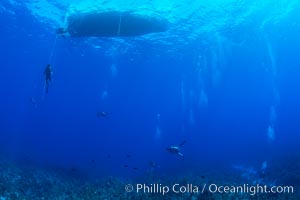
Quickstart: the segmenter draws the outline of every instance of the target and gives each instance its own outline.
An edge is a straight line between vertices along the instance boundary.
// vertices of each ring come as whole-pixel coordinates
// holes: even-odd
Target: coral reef
[[[284,200],[298,200],[300,196],[299,191],[294,191],[294,194],[259,194],[251,195],[244,193],[229,193],[225,194],[215,193],[211,193],[207,191],[203,193],[200,190],[197,194],[192,192],[178,193],[170,192],[164,195],[158,192],[126,192],[124,188],[129,182],[133,183],[137,180],[129,180],[117,177],[109,177],[91,181],[79,179],[75,177],[67,176],[58,171],[42,169],[42,168],[18,166],[17,164],[1,162],[0,165],[0,200],[65,200],[117,200],[128,199],[133,200],[148,199],[159,200],[157,199],[176,200],[184,199],[195,200],[224,200],[222,199],[236,200],[240,199],[247,200],[273,199]],[[173,185],[177,183],[180,185],[185,186],[192,182],[194,184],[213,183],[215,178],[208,178],[205,176],[188,176],[179,178],[157,179],[163,182],[167,185]],[[234,182],[219,182],[216,184],[229,185],[234,185]],[[153,180],[149,180],[144,183],[150,186],[152,181]]]

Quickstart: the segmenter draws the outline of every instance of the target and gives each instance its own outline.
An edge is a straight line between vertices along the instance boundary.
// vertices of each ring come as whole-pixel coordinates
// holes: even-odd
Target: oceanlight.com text
[[[260,193],[261,194],[265,193],[266,194],[294,194],[294,186],[270,186],[257,184],[255,185],[244,184],[240,185],[234,185],[228,186],[230,185],[207,184],[205,183],[200,185],[190,184],[181,185],[181,184],[166,185],[154,183],[155,184],[134,184],[136,185],[129,184],[125,186],[125,192],[132,192],[150,194],[160,194],[165,195],[169,193],[181,194],[186,193],[211,193],[228,194],[232,193],[241,194],[248,194],[252,196]]]
[[[244,193],[252,195],[255,195],[259,193],[264,194],[262,193],[269,194],[267,193],[280,194],[285,193],[290,194],[294,193],[294,189],[293,186],[272,186],[262,185],[258,184],[254,185],[245,184],[237,186],[225,186],[214,184],[210,184],[208,187],[208,191],[211,193]]]

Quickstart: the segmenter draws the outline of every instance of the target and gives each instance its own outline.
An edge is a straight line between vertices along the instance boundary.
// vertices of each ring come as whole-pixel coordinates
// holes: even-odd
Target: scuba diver
[[[52,68],[50,64],[48,64],[45,69],[44,71],[45,79],[45,91],[47,95],[48,93],[49,86],[52,80]]]
[[[68,32],[63,28],[57,28],[56,31],[57,34],[64,34]]]
[[[66,29],[64,28],[57,28],[56,31],[57,34],[62,36],[64,39],[67,33],[68,33]]]
[[[179,156],[183,157],[183,155],[180,150],[180,149],[186,142],[186,140],[185,140],[178,146],[171,146],[165,149],[168,151],[173,154],[175,154]]]

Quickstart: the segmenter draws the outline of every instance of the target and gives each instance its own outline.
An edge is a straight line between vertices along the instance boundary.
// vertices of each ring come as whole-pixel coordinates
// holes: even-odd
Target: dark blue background
[[[43,97],[43,71],[47,63],[56,36],[55,31],[36,20],[25,8],[21,6],[12,8],[16,14],[1,12],[0,61],[0,150],[5,157],[18,160],[25,160],[46,166],[77,167],[98,174],[113,175],[142,174],[149,168],[148,161],[155,161],[160,174],[177,174],[200,171],[206,168],[215,169],[226,168],[238,163],[258,166],[266,160],[273,164],[284,163],[284,159],[291,156],[299,157],[300,66],[299,47],[299,16],[293,12],[279,24],[261,30],[256,28],[255,16],[253,26],[244,26],[232,31],[224,31],[220,33],[225,40],[222,44],[220,54],[220,44],[209,36],[205,39],[210,43],[204,43],[202,38],[185,46],[179,46],[176,54],[168,51],[171,47],[141,40],[127,39],[135,44],[135,48],[122,53],[126,45],[102,38],[86,42],[86,39],[58,38],[52,61],[54,78],[49,90],[49,94]],[[204,87],[208,97],[208,104],[202,107],[189,95],[192,90],[196,97],[201,91],[197,66],[199,55],[206,58],[208,69],[203,77]],[[278,90],[280,97],[275,125],[275,141],[269,142],[267,136],[271,106],[274,102],[274,87]],[[165,149],[168,145],[177,145],[184,140],[188,141],[182,150],[186,158],[182,159],[169,154]],[[217,84],[213,83],[214,64],[221,69],[221,81]],[[108,119],[98,118],[96,114],[99,110],[113,113]],[[161,138],[155,138],[158,112],[161,116],[160,122]],[[273,76],[270,55],[275,57],[277,76]],[[119,70],[116,76],[111,76],[110,67],[114,63]],[[107,53],[114,44],[116,48],[116,56],[108,56]],[[101,42],[101,49],[95,49],[90,44],[94,41]],[[190,109],[194,114],[194,124],[189,123]],[[124,167],[124,164],[139,168],[138,172]],[[181,88],[183,84],[185,105],[182,106]],[[101,99],[101,94],[106,89],[108,93],[107,99]],[[269,53],[266,38],[272,48],[273,56]],[[35,106],[31,101],[32,96],[38,102]],[[239,45],[228,41],[240,41]],[[133,157],[127,158],[127,153]]]

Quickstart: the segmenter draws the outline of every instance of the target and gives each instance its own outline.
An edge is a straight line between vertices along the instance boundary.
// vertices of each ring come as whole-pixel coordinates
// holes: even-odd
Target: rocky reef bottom
[[[155,183],[154,179],[144,181],[142,184],[140,180],[133,180],[117,177],[100,178],[99,180],[84,180],[80,178],[70,176],[54,170],[48,170],[41,168],[20,166],[12,163],[0,163],[0,200],[109,200],[128,199],[133,200],[162,199],[179,200],[183,199],[198,200],[221,200],[225,199],[234,200],[253,200],[262,200],[266,199],[270,200],[274,199],[279,200],[300,200],[300,194],[295,187],[293,192],[281,191],[282,187],[278,193],[268,193],[254,191],[247,185],[243,185],[239,188],[229,187],[239,184],[233,181],[231,182],[220,181],[216,182],[212,179],[202,176],[197,177],[193,176],[164,180],[163,178],[157,179],[161,183]],[[238,189],[248,189],[248,191],[238,191]],[[217,190],[217,186],[219,187],[220,191]]]

